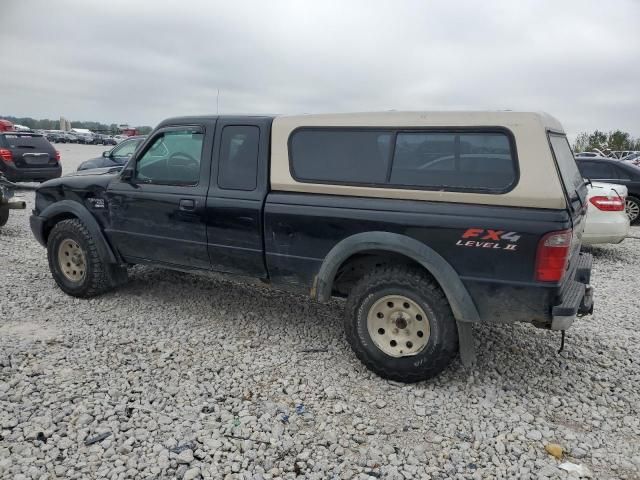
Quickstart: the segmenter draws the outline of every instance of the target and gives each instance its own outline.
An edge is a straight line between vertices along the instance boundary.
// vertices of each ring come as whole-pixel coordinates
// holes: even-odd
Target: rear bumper
[[[576,318],[593,313],[593,287],[589,284],[592,264],[592,258],[591,254],[585,253],[580,253],[576,268],[571,278],[566,281],[561,291],[560,302],[552,308],[552,313],[551,330],[565,330],[570,327]]]
[[[623,212],[605,212],[610,215],[600,215],[594,220],[588,220],[582,238],[582,244],[589,245],[607,243],[612,243],[616,244],[622,242],[628,234],[630,228],[628,216]]]
[[[54,167],[28,168],[19,168],[14,165],[10,165],[4,164],[3,172],[9,181],[45,181],[51,179],[60,177],[62,172],[61,166],[59,164]]]

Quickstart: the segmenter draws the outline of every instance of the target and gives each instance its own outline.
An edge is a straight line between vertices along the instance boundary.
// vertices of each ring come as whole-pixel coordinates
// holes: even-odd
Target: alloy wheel
[[[625,211],[631,222],[635,221],[638,217],[640,214],[640,205],[636,202],[632,200],[627,199],[625,205]]]

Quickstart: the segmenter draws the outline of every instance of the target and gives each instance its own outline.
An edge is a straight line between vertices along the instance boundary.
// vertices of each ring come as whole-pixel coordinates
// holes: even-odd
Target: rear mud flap
[[[477,359],[476,357],[475,344],[473,332],[473,324],[469,322],[456,321],[458,334],[460,358],[461,362],[464,367],[470,367],[476,364]]]

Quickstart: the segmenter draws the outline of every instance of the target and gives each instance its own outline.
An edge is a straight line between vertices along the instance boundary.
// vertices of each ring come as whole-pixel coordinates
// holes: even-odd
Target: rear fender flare
[[[312,294],[318,302],[325,302],[330,299],[335,276],[339,268],[348,258],[357,253],[369,250],[387,251],[401,254],[410,258],[421,265],[432,274],[443,290],[452,309],[454,317],[459,322],[479,322],[480,318],[473,300],[455,270],[442,256],[426,245],[412,238],[399,234],[387,232],[367,232],[353,235],[341,241],[332,248],[326,256],[316,277]]]

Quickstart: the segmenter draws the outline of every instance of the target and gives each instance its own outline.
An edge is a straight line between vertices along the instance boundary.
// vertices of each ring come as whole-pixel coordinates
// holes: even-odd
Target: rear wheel
[[[626,200],[625,209],[626,213],[629,218],[631,224],[634,225],[640,223],[640,199],[632,196],[628,196]]]
[[[9,217],[9,209],[4,207],[0,207],[0,226],[4,226],[7,222]]]
[[[445,296],[437,284],[417,270],[406,267],[383,267],[364,277],[353,288],[346,303],[344,324],[347,338],[356,355],[368,368],[384,378],[405,382],[414,382],[434,377],[445,369],[456,355],[458,348],[458,340],[455,320]]]
[[[68,219],[56,224],[49,235],[47,245],[49,267],[55,281],[64,292],[70,295],[80,297],[90,297],[104,292],[121,283],[126,282],[126,268],[108,263],[101,258],[95,241],[84,224],[79,219]]]

